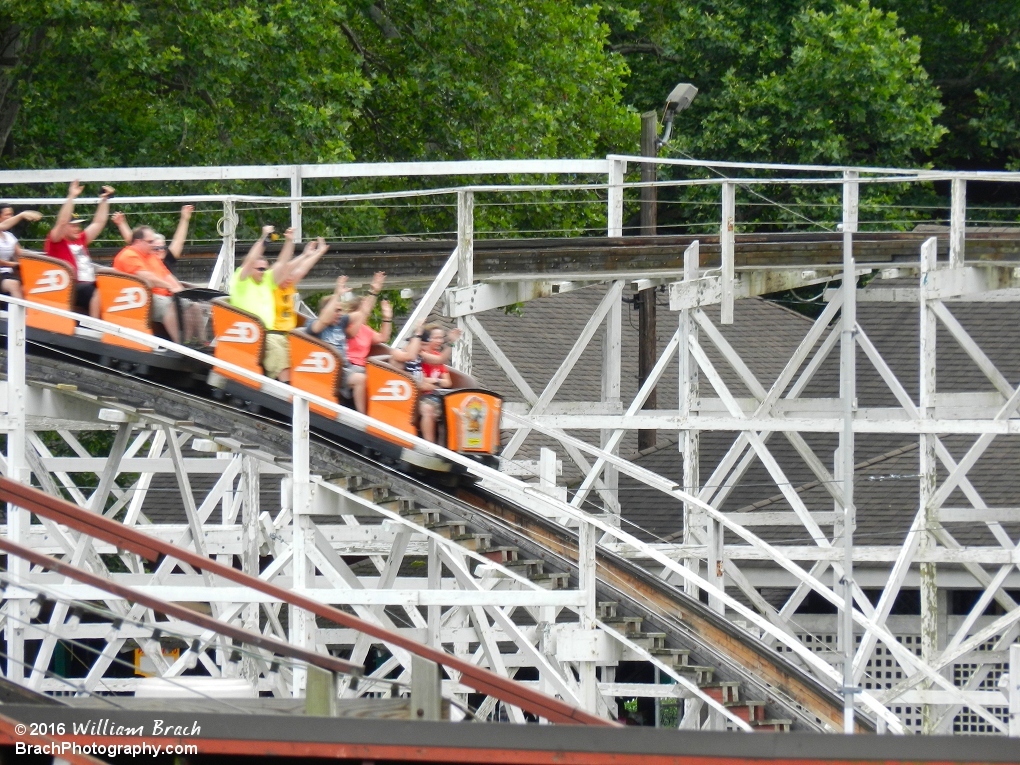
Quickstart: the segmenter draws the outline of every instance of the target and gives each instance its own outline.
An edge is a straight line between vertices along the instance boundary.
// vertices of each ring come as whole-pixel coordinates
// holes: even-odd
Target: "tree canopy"
[[[521,157],[590,156],[637,149],[637,112],[656,107],[676,81],[694,81],[701,94],[679,123],[672,150],[707,158],[878,164],[930,164],[942,167],[1020,167],[1020,21],[1011,3],[955,0],[608,0],[598,5],[578,0],[159,0],[0,0],[0,162],[8,167],[265,163]]]
[[[634,141],[634,116],[621,101],[626,67],[622,58],[606,51],[607,30],[594,7],[574,7],[556,0],[491,0],[480,4],[463,0],[392,0],[375,4],[356,0],[40,0],[30,3],[2,0],[5,81],[0,84],[0,133],[7,165],[30,166],[269,163],[598,155]]]

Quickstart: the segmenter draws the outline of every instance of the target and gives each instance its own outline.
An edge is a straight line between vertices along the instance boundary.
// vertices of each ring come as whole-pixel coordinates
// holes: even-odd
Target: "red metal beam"
[[[0,537],[0,549],[8,553],[60,574],[158,612],[198,626],[221,635],[242,641],[272,651],[276,654],[299,660],[332,672],[359,675],[363,674],[363,666],[328,655],[306,650],[278,640],[228,624],[190,609],[149,596],[135,589],[121,585],[17,544]]]
[[[615,722],[604,719],[503,677],[495,673],[334,608],[153,537],[30,487],[0,477],[0,498],[88,535],[108,542],[124,550],[135,553],[151,561],[156,561],[160,555],[166,555],[200,570],[217,575],[329,620],[338,625],[362,632],[384,643],[399,647],[411,653],[461,673],[460,683],[556,723],[618,726]]]

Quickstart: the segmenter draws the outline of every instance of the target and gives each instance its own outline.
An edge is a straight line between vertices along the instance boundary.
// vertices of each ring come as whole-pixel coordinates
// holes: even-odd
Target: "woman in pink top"
[[[358,310],[350,313],[351,320],[347,328],[346,365],[350,372],[345,371],[349,376],[351,390],[356,409],[363,413],[367,411],[367,399],[365,365],[373,343],[388,343],[392,330],[392,305],[384,299],[380,304],[383,316],[382,332],[376,332],[365,321],[374,308],[376,298],[381,290],[385,280],[385,272],[376,272],[370,285],[370,292],[361,300]]]

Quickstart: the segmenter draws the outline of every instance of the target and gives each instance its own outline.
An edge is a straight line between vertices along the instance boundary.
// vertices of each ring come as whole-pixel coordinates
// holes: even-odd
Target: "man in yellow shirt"
[[[289,343],[286,335],[275,331],[277,322],[275,292],[279,281],[285,278],[294,249],[294,229],[287,229],[284,235],[285,242],[280,254],[271,268],[264,255],[265,241],[274,231],[274,226],[263,226],[261,237],[253,244],[241,265],[234,273],[230,281],[229,291],[231,304],[255,315],[261,320],[267,331],[263,368],[267,376],[285,382],[289,382]]]

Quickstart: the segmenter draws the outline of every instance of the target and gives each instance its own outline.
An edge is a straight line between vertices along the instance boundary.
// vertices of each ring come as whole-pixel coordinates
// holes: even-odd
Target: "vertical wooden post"
[[[292,200],[290,205],[291,209],[291,226],[294,230],[294,242],[299,244],[302,240],[302,185],[301,167],[298,165],[294,165],[291,171],[291,194]]]
[[[734,311],[735,245],[735,184],[727,182],[723,182],[721,192],[721,205],[722,209],[720,231],[721,265],[721,324],[727,325],[733,323]]]
[[[463,288],[473,286],[473,244],[474,200],[472,191],[463,190],[457,192],[458,257],[457,286]],[[460,371],[470,375],[472,371],[473,334],[464,317],[460,317],[456,320],[458,329],[462,332],[461,338],[454,347],[453,366]]]
[[[617,296],[606,316],[603,355],[602,402],[609,404],[619,404],[621,400],[622,355],[622,300]],[[603,502],[608,522],[620,526],[620,504],[617,490],[619,485],[619,469],[607,464],[603,473],[603,483],[609,496]],[[613,430],[600,430],[600,446],[606,448],[609,444]],[[613,453],[619,454],[619,445],[613,447]],[[619,287],[621,295],[623,285],[620,281],[616,283]]]
[[[655,286],[639,291],[639,333],[638,384],[639,388],[644,384],[656,363],[658,347],[657,342],[656,292]],[[651,236],[656,234],[657,218],[656,187],[650,186],[641,188],[641,236]],[[651,111],[641,115],[641,155],[648,157],[657,157],[657,112]],[[657,429],[638,431],[638,449],[653,448],[656,443]],[[656,181],[656,165],[651,163],[641,163],[641,179],[644,184]],[[649,394],[642,409],[657,410],[657,393],[654,387]]]
[[[959,178],[954,178],[951,183],[950,249],[949,258],[951,268],[958,268],[964,266],[965,250],[966,204],[966,180]]]
[[[921,246],[920,295],[920,336],[919,413],[922,419],[935,418],[937,317],[933,309],[934,300],[928,297],[928,275],[936,270],[937,241],[933,236]],[[919,554],[925,554],[935,546],[936,540],[929,530],[938,526],[937,508],[934,503],[937,481],[936,434],[920,434],[919,472],[921,476],[919,498],[923,518],[922,531],[919,543]],[[939,654],[938,637],[939,607],[936,574],[936,564],[928,562],[919,564],[921,612],[921,659],[931,664]],[[922,707],[922,733],[934,734],[939,714],[936,707],[927,704]],[[924,688],[931,687],[930,681],[925,681]]]
[[[584,605],[578,610],[581,630],[595,630],[596,606],[596,549],[598,530],[591,524],[582,521],[578,529],[578,557],[579,589],[584,595]],[[593,713],[597,713],[597,702],[598,688],[595,662],[579,662],[579,667],[582,705],[585,710]]]
[[[627,164],[625,160],[617,159],[610,159],[609,164],[609,170],[607,202],[607,237],[622,237],[623,205],[623,182]]]
[[[240,488],[242,497],[241,560],[242,571],[253,576],[259,576],[259,541],[260,485],[259,462],[255,457],[244,453],[241,457],[241,483]],[[253,631],[260,631],[260,604],[256,602],[245,605],[243,612],[244,628]],[[256,685],[259,675],[259,669],[251,655],[246,655],[242,661],[240,672],[241,676]]]
[[[219,277],[218,283],[214,283],[215,279],[210,282],[210,287],[216,289],[227,290],[232,276],[236,267],[236,227],[237,221],[235,209],[235,204],[233,200],[225,200],[223,204],[223,241],[220,255],[215,272]]]
[[[310,513],[311,503],[309,432],[310,428],[308,400],[296,395],[293,400],[292,427],[292,555],[293,589],[304,594],[312,584],[311,575],[312,571],[308,553],[312,544]],[[289,639],[292,644],[305,648],[314,648],[315,617],[303,609],[291,606],[290,610]],[[300,697],[303,691],[306,678],[304,668],[294,667],[293,696]]]
[[[439,591],[441,587],[442,566],[438,546],[435,540],[430,538],[428,542],[428,553],[427,570],[428,590],[433,591]],[[441,648],[441,605],[428,605],[427,610],[427,644],[435,648]]]
[[[698,330],[690,309],[684,309],[680,311],[679,376],[679,409],[682,420],[696,413],[696,404],[699,393],[698,368],[690,353],[690,340],[692,335],[696,336]],[[684,490],[696,497],[700,490],[699,432],[689,428],[681,434],[683,481]],[[708,533],[703,529],[705,514],[689,504],[684,502],[683,515],[684,546],[692,545],[697,537],[693,530]],[[684,252],[684,282],[692,282],[699,278],[700,243],[696,239]],[[684,588],[689,596],[699,597],[699,587],[685,579]],[[700,566],[698,558],[688,557],[685,565],[697,573]]]
[[[412,654],[410,708],[411,720],[438,721],[442,719],[441,671],[438,664]]]
[[[27,443],[26,338],[26,309],[22,306],[8,303],[7,374],[7,414],[12,427],[7,436],[7,478],[27,484],[30,477],[26,452]],[[28,602],[24,599],[10,599],[7,606],[8,612],[5,626],[7,679],[17,683],[23,682],[25,676],[24,636]],[[7,503],[7,538],[18,544],[27,545],[31,516],[29,511],[13,504]],[[7,556],[7,569],[16,581],[28,581],[30,568],[26,560],[13,556]]]
[[[856,512],[854,500],[854,466],[855,444],[853,421],[856,408],[856,271],[853,250],[853,236],[857,228],[859,205],[859,189],[856,171],[847,171],[844,176],[843,191],[843,303],[841,318],[840,393],[843,405],[843,427],[840,435],[838,475],[842,481],[841,487],[844,502],[842,523],[843,561],[842,591],[844,600],[838,629],[843,656],[844,734],[854,733],[854,682],[853,661],[856,647],[852,614],[853,610],[853,538],[856,521]]]
[[[1009,703],[1009,725],[1008,732],[1010,737],[1020,737],[1020,645],[1012,644],[1009,650],[1009,669],[1007,695]]]

